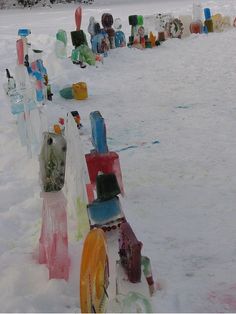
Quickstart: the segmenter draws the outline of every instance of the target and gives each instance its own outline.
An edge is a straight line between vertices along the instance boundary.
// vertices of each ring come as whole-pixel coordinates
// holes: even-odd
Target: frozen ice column
[[[67,227],[66,198],[61,190],[64,185],[66,154],[66,142],[64,138],[61,134],[57,134],[46,132],[45,131],[43,144],[39,158],[40,164],[40,174],[42,183],[43,191],[40,196],[43,198],[42,219],[42,224],[41,233],[39,241],[39,263],[43,263],[47,264],[49,271],[49,279],[63,279],[68,280],[69,274],[68,240]]]
[[[68,280],[69,274],[68,242],[67,229],[67,216],[65,208],[67,203],[64,195],[62,191],[56,192],[42,192],[41,197],[43,198],[42,221],[42,226],[41,233],[39,241],[39,264],[47,264],[49,271],[49,279],[63,279]]]

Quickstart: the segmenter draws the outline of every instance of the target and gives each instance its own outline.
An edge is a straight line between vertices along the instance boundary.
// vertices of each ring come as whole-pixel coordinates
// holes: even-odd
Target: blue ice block
[[[211,18],[211,12],[209,8],[204,8],[205,21],[206,20],[212,19]]]
[[[99,111],[95,111],[90,113],[90,118],[92,133],[92,143],[95,149],[98,153],[107,153],[108,151],[107,141],[106,136],[106,128],[104,120],[100,112]]]
[[[19,114],[25,111],[26,110],[30,110],[28,111],[35,109],[37,105],[34,100],[26,100],[26,104],[23,96],[24,95],[22,95],[16,91],[13,94],[13,91],[10,95],[11,109],[11,113],[15,115],[15,114]]]
[[[31,34],[31,33],[30,29],[19,29],[18,31],[18,35],[22,37],[26,37]]]
[[[104,224],[117,219],[123,216],[121,211],[121,207],[120,202],[118,197],[115,197],[111,199],[106,201],[102,201],[96,200],[92,202],[92,203],[88,205],[88,213],[90,220],[92,224]]]

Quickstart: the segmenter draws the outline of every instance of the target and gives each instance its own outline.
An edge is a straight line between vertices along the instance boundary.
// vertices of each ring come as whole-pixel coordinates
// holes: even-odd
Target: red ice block
[[[82,15],[82,9],[80,6],[76,9],[75,14],[75,16],[76,30],[79,31],[81,27]]]
[[[115,152],[110,152],[102,154],[96,152],[92,152],[90,153],[85,155],[88,170],[89,174],[90,180],[94,187],[95,187],[96,183],[96,178],[99,172],[103,172],[105,174],[114,173],[116,176],[121,192],[122,195],[124,195],[124,191],[120,166],[119,157],[117,153]]]
[[[197,33],[202,33],[202,25],[201,21],[195,21],[191,23],[190,26],[190,32],[192,33],[199,34]]]
[[[125,222],[120,225],[119,246],[119,253],[121,261],[121,265],[124,267],[128,277],[129,281],[133,283],[136,283],[141,281],[141,254],[142,242],[138,241],[131,227],[128,222]]]
[[[24,64],[24,44],[22,39],[18,39],[16,42],[16,46],[17,52],[18,63],[19,65]]]
[[[49,271],[49,279],[63,279],[68,280],[69,274],[68,240],[67,227],[66,200],[62,191],[57,192],[42,192],[43,203],[42,216],[42,224],[41,233],[39,241],[39,264],[47,264]]]

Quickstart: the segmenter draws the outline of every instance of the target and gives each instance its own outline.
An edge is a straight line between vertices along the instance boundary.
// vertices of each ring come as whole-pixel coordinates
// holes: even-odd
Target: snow
[[[151,299],[156,312],[236,312],[235,293],[236,251],[235,229],[236,173],[235,161],[236,149],[236,123],[235,89],[236,73],[235,46],[236,32],[234,28],[224,32],[205,35],[192,35],[188,38],[167,40],[159,47],[142,51],[136,49],[120,48],[109,52],[109,57],[96,67],[81,69],[67,60],[54,60],[53,53],[56,31],[63,27],[68,33],[75,29],[74,18],[75,5],[59,5],[52,8],[19,9],[0,11],[0,86],[5,82],[5,67],[14,73],[16,61],[15,43],[18,27],[29,27],[31,31],[30,40],[33,48],[42,48],[54,94],[53,101],[46,106],[51,127],[61,117],[65,117],[68,111],[77,110],[81,116],[83,127],[82,135],[84,154],[91,150],[89,113],[98,109],[106,120],[109,149],[119,153],[126,197],[121,200],[123,209],[139,240],[143,242],[143,254],[150,257],[154,276],[164,287]],[[11,114],[4,90],[0,89],[0,293],[1,312],[79,312],[79,276],[80,258],[83,242],[75,239],[75,230],[69,228],[69,250],[71,265],[69,281],[59,280],[48,280],[47,266],[37,264],[36,254],[40,230],[42,201],[40,195],[38,157],[28,158],[26,149],[20,145],[15,118]],[[109,12],[122,19],[123,29],[128,39],[130,31],[127,15],[169,12],[174,15],[191,14],[193,2],[185,0],[135,1],[97,0],[93,6],[83,6],[82,29],[87,30],[90,15],[100,21],[102,13]],[[65,101],[57,94],[60,88],[78,81],[86,81],[90,97],[85,101]],[[236,4],[234,0],[203,0],[202,6],[211,8],[213,12],[236,17]],[[69,42],[68,55],[73,47]]]

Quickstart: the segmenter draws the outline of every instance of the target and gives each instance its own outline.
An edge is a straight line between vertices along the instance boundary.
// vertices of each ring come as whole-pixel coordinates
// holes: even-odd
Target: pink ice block
[[[89,204],[93,202],[94,201],[94,197],[93,186],[90,182],[89,184],[86,184],[86,189],[88,201]]]
[[[35,71],[37,70],[37,66],[36,61],[33,61],[31,64],[31,68],[34,72]]]
[[[37,79],[35,86],[37,91],[38,90],[42,90],[43,89],[43,85],[42,81],[38,80]]]
[[[68,280],[69,274],[68,240],[67,227],[66,200],[62,191],[57,192],[42,192],[41,197],[43,198],[42,219],[42,224],[41,233],[39,241],[39,264],[47,264],[49,271],[49,279],[63,279]]]

